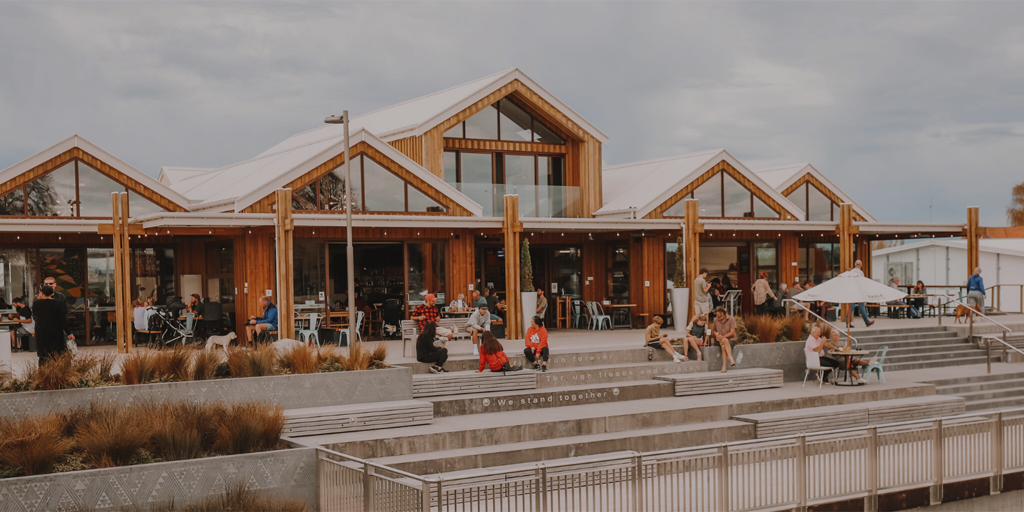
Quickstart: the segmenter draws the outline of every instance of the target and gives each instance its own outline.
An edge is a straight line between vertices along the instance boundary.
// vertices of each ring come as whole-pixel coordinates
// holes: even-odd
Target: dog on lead
[[[961,318],[964,317],[964,323],[967,323],[974,311],[973,309],[965,305],[959,303],[955,310],[955,323],[960,323]]]
[[[228,335],[211,336],[207,339],[205,350],[209,350],[216,345],[221,345],[226,353],[232,340],[236,339],[236,335],[233,331],[227,334]]]

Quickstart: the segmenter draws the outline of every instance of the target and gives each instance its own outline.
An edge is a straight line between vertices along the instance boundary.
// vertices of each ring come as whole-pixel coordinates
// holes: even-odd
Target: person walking
[[[974,268],[974,272],[969,278],[967,284],[967,302],[969,307],[973,306],[976,311],[984,314],[984,307],[986,296],[984,283],[981,274],[981,266]]]
[[[71,327],[65,304],[53,298],[55,293],[53,288],[47,285],[43,285],[39,295],[34,303],[33,314],[35,322],[37,353],[40,365],[44,364],[46,360],[61,354],[67,350],[67,339],[75,340]]]
[[[709,271],[705,268],[701,268],[698,276],[694,281],[693,287],[694,291],[694,307],[696,315],[707,315],[711,312],[708,294],[711,286],[706,280]]]
[[[526,333],[524,354],[527,360],[533,365],[533,369],[546,372],[549,358],[548,337],[548,332],[544,324],[544,319],[540,316],[534,316],[531,320],[531,324]]]
[[[771,297],[773,301],[777,301],[778,297],[773,293],[767,280],[768,275],[767,271],[763,270],[759,272],[759,277],[752,286],[752,290],[756,312],[759,315],[763,315],[768,314],[771,305],[767,301],[768,297]]]
[[[435,374],[447,372],[443,367],[448,358],[448,351],[443,344],[438,347],[436,324],[432,321],[426,323],[418,336],[416,344],[417,361],[424,363],[431,363],[429,371]]]
[[[720,307],[715,310],[716,317],[713,323],[712,330],[713,335],[720,345],[722,350],[722,360],[723,364],[721,372],[726,373],[729,366],[735,366],[736,362],[732,355],[732,348],[731,343],[737,340],[737,325],[735,319],[727,313],[724,308]]]
[[[870,320],[865,302],[851,304],[850,312],[847,316],[847,320],[846,324],[849,329],[852,323],[852,316],[858,308],[865,323],[865,327],[869,327],[875,323],[873,320]],[[854,268],[850,272],[860,277],[866,277],[862,269],[863,265],[862,261],[858,259],[855,262]]]

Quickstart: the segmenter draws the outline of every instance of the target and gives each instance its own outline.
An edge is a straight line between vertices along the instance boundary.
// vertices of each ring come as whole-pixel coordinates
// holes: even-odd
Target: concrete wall
[[[784,370],[784,381],[802,381],[806,366],[803,351],[805,341],[791,341],[779,343],[765,343],[737,345],[733,348],[733,357],[737,363],[734,368],[767,368]],[[708,371],[720,371],[722,364],[721,347],[703,347],[703,355],[708,364]]]
[[[267,401],[279,403],[288,409],[367,403],[412,399],[412,370],[408,368],[389,369],[227,379],[135,385],[126,385],[53,391],[37,391],[0,394],[0,418],[19,418],[29,414],[38,415],[88,406],[92,400],[125,404],[149,400],[158,403],[173,401],[188,401],[204,403],[220,402]]]
[[[1004,492],[1004,493],[948,502],[937,505],[908,509],[907,512],[1018,512],[1024,509],[1024,491],[1018,491]]]
[[[223,493],[227,489],[241,485],[277,498],[303,499],[310,511],[318,510],[317,458],[314,447],[218,457],[26,477],[0,479],[0,510],[46,511],[119,510],[145,510],[173,500],[177,509]]]

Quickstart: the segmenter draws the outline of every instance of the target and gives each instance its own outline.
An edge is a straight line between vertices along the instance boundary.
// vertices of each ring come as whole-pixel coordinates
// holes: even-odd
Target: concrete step
[[[885,372],[892,372],[928,368],[933,368],[968,365],[975,364],[986,364],[986,356],[972,357],[974,356],[951,359],[897,363],[890,364],[887,360],[883,368]],[[994,356],[993,361],[998,360]]]
[[[906,334],[883,334],[879,335],[873,334],[863,334],[859,335],[854,332],[850,333],[861,343],[873,343],[895,341],[911,341],[929,339],[956,338],[960,335],[955,331],[949,331],[937,330],[937,331]]]
[[[941,346],[958,345],[965,346],[972,345],[964,338],[930,338],[918,340],[875,342],[866,343],[862,342],[858,344],[859,348],[870,350],[877,350],[884,346],[888,346],[890,350],[924,348],[936,346]]]
[[[912,362],[944,361],[952,359],[976,357],[985,357],[985,352],[975,349],[966,349],[962,350],[930,351],[925,351],[914,354],[896,355],[887,354],[885,360],[885,365]]]
[[[955,395],[965,393],[969,393],[988,390],[995,390],[1022,387],[1024,387],[1024,379],[1018,378],[1012,378],[1003,380],[992,380],[979,382],[971,381],[965,379],[965,383],[936,386],[936,394]]]
[[[965,408],[967,412],[991,411],[998,410],[1015,409],[1024,407],[1024,397],[1017,397],[1013,398],[996,398],[984,400],[970,401],[966,403]]]
[[[688,425],[663,427],[550,439],[518,443],[508,443],[470,448],[376,458],[374,462],[419,475],[434,474],[503,465],[520,464],[563,458],[583,457],[621,451],[650,451],[688,447],[751,439],[754,434],[754,424],[729,420]]]
[[[590,385],[557,387],[540,390],[526,390],[511,392],[501,392],[481,393],[438,397],[423,399],[433,403],[435,417],[457,416],[512,411],[523,411],[589,404],[621,402],[654,398],[665,398],[674,396],[672,383],[658,380],[640,381]]]
[[[893,328],[888,329],[870,328],[855,328],[851,329],[851,334],[855,337],[859,339],[863,336],[889,336],[912,335],[924,333],[951,332],[945,327],[929,326],[923,327]]]
[[[958,393],[954,396],[962,397],[969,402],[984,401],[992,399],[1019,398],[1024,404],[1024,382],[1017,382],[1017,387],[1007,388],[1002,388],[986,389],[977,391]]]
[[[1013,373],[989,374],[981,373],[983,374],[974,375],[967,377],[952,378],[927,381],[927,383],[936,385],[939,388],[956,385],[971,384],[977,384],[1007,380],[1024,379],[1024,373]]]
[[[647,348],[639,348],[614,349],[582,352],[559,349],[550,351],[549,368],[574,368],[617,364],[648,363],[648,352]],[[479,367],[479,357],[473,356],[461,355],[448,359],[444,367],[451,372],[475,370]],[[414,374],[429,374],[429,363],[410,362],[406,363],[396,363],[395,366],[403,366],[412,368]],[[529,368],[530,366],[523,354],[506,351],[511,364]],[[663,350],[654,350],[654,362],[671,362],[672,358]]]
[[[562,368],[549,366],[549,371],[537,374],[537,388],[542,389],[589,384],[600,384],[647,380],[651,380],[658,376],[681,373],[708,372],[708,365],[706,361],[691,361],[685,362],[649,362],[625,364]]]
[[[942,352],[972,350],[979,350],[977,347],[966,343],[957,343],[953,344],[947,344],[924,346],[911,346],[907,347],[902,345],[890,346],[886,358],[890,357],[910,355],[917,355],[932,352]],[[862,347],[861,348],[867,350],[873,350]]]

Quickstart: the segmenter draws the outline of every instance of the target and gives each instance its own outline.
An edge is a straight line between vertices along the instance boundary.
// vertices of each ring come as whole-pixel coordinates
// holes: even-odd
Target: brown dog
[[[964,322],[965,324],[969,320],[974,311],[970,308],[962,304],[957,305],[955,312],[955,323],[960,323],[961,317],[965,317]]]

